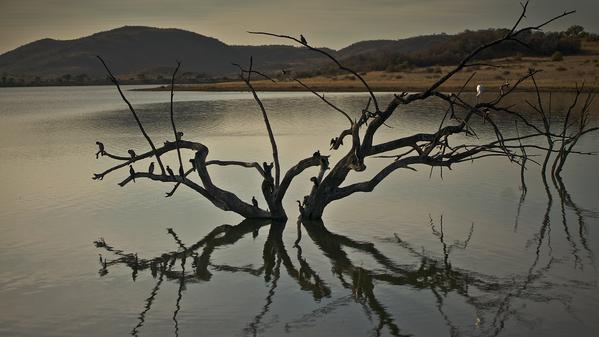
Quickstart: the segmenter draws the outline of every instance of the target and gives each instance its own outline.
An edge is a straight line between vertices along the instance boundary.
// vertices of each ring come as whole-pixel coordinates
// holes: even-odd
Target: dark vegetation
[[[403,71],[416,67],[426,67],[444,65],[455,65],[477,47],[486,44],[503,36],[510,30],[504,29],[487,29],[489,30],[470,31],[468,30],[455,35],[436,35],[429,37],[421,37],[433,42],[424,47],[411,49],[401,47],[402,41],[393,41],[378,47],[376,50],[367,50],[356,55],[351,54],[341,59],[346,65],[358,71]],[[483,60],[516,56],[549,56],[555,52],[559,52],[566,56],[581,53],[581,37],[571,37],[562,32],[553,32],[549,33],[539,32],[528,32],[519,39],[527,45],[512,41],[508,41],[500,46],[494,46],[480,53],[475,59]]]
[[[307,48],[282,45],[254,46],[230,46],[216,39],[177,29],[162,29],[147,27],[123,27],[74,40],[64,41],[45,39],[30,43],[0,56],[0,86],[55,85],[83,85],[106,84],[111,82],[97,66],[95,55],[101,54],[110,63],[117,78],[124,84],[166,84],[170,76],[172,60],[178,59],[185,65],[186,71],[178,78],[178,82],[190,84],[223,81],[236,79],[235,69],[230,62],[241,64],[252,55],[256,61],[256,65],[266,73],[272,76],[279,73],[282,68],[292,70],[298,78],[326,74],[338,74],[339,70],[333,66],[321,55],[310,52]],[[467,31],[454,35],[440,34],[396,40],[376,40],[359,42],[337,51],[324,48],[327,52],[355,70],[361,72],[377,70],[402,71],[424,66],[454,65],[478,46],[494,40],[506,33],[507,29],[489,29],[476,31]],[[489,48],[476,56],[480,60],[503,57],[534,56],[550,56],[556,52],[566,55],[580,54],[582,39],[597,39],[597,35],[588,33],[580,26],[573,26],[564,32],[528,32],[520,38],[527,46],[510,40],[500,47]]]

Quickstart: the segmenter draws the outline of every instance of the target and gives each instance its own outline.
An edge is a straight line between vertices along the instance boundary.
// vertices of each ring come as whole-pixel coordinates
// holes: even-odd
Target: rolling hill
[[[257,64],[269,69],[280,68],[286,65],[323,58],[302,48],[272,45],[268,46],[230,46],[216,39],[180,29],[165,29],[135,26],[127,26],[73,40],[64,40],[42,39],[17,48],[0,56],[0,73],[5,73],[11,76],[30,78],[36,76],[47,78],[70,74],[74,76],[78,74],[85,74],[91,78],[103,77],[105,72],[95,55],[101,55],[109,64],[114,72],[122,76],[133,76],[139,74],[166,75],[171,72],[176,60],[182,61],[184,71],[204,74],[210,77],[228,75],[237,72],[231,63],[247,63],[249,56],[253,55]]]
[[[253,56],[255,67],[266,73],[279,73],[282,68],[293,69],[298,75],[315,76],[323,74],[334,74],[337,70],[325,57],[306,48],[285,45],[240,46],[226,44],[214,38],[179,29],[168,29],[138,26],[126,26],[72,40],[44,39],[30,43],[0,55],[0,85],[57,84],[88,84],[105,82],[105,72],[95,55],[101,55],[120,79],[133,83],[166,82],[178,59],[183,65],[180,82],[199,83],[234,76],[239,70],[230,63],[247,64],[249,57]],[[396,40],[374,40],[358,42],[339,50],[325,49],[347,65],[360,72],[375,71],[399,71],[411,68],[454,64],[462,57],[481,44],[492,40],[506,33],[501,28],[475,31],[466,31],[454,35],[440,34],[421,36]],[[531,48],[512,42],[483,53],[482,58],[508,57],[513,55],[548,56],[557,50],[568,56],[581,52],[580,40],[564,33],[550,32],[535,32],[522,37]]]

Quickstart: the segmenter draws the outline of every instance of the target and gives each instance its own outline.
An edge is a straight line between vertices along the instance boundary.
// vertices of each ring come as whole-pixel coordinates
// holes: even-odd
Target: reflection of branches
[[[444,308],[443,310],[444,304],[444,299],[445,297],[440,294],[436,289],[431,289],[436,299],[436,303],[438,312],[440,313],[444,320],[448,328],[449,328],[450,336],[458,336],[459,334],[459,330],[451,320],[449,316],[446,314]]]
[[[544,246],[548,241],[551,226],[549,217],[553,200],[547,185],[548,204],[540,227],[535,237],[534,259],[523,277],[500,278],[458,268],[451,264],[451,253],[457,249],[465,250],[470,246],[474,231],[474,222],[462,240],[449,240],[442,215],[437,223],[429,216],[432,234],[441,244],[441,256],[437,258],[433,252],[418,249],[395,234],[395,243],[420,260],[414,265],[403,265],[396,262],[370,242],[355,240],[346,236],[330,232],[321,221],[299,220],[294,248],[296,252],[292,258],[285,247],[283,239],[284,223],[271,224],[263,248],[261,266],[238,266],[210,263],[211,258],[216,249],[232,245],[248,234],[257,232],[266,222],[245,221],[236,226],[224,225],[216,227],[203,238],[192,245],[186,245],[172,228],[167,230],[178,248],[150,259],[139,258],[136,254],[114,248],[103,239],[96,241],[96,246],[114,254],[116,259],[100,258],[102,276],[118,264],[129,268],[135,273],[148,269],[157,280],[131,333],[137,336],[164,280],[170,280],[178,284],[177,296],[172,317],[175,337],[179,334],[178,316],[184,291],[189,284],[211,280],[212,272],[242,273],[263,278],[269,286],[260,309],[243,330],[245,334],[255,336],[261,334],[271,323],[265,323],[276,297],[281,277],[281,266],[294,283],[316,301],[331,297],[332,291],[326,280],[319,275],[303,252],[302,229],[330,262],[334,276],[349,293],[285,323],[286,331],[306,327],[318,319],[352,303],[360,305],[369,321],[373,322],[372,334],[378,336],[385,332],[394,336],[403,335],[384,299],[377,296],[376,288],[380,284],[397,287],[407,287],[415,291],[430,291],[435,301],[436,308],[452,336],[458,336],[465,332],[463,325],[455,322],[447,303],[448,295],[459,295],[477,314],[476,328],[486,336],[495,336],[501,333],[510,319],[525,319],[514,303],[522,300],[543,301],[558,300],[568,307],[568,298],[547,296],[547,290],[553,284],[539,282],[556,261],[549,250],[549,260],[546,266],[539,268]],[[376,266],[358,266],[347,252],[348,249],[368,256],[375,261]],[[563,207],[576,207],[565,188],[560,186]],[[580,235],[584,247],[590,251],[582,230]],[[188,259],[192,261],[190,271],[187,264]],[[583,210],[577,212],[582,220]]]
[[[131,268],[135,274],[140,270],[150,269],[154,278],[158,277],[158,281],[152,290],[143,310],[140,314],[138,323],[130,333],[137,337],[140,328],[145,324],[145,316],[150,309],[165,277],[170,280],[176,280],[179,284],[176,303],[172,318],[175,325],[175,335],[178,336],[179,330],[177,316],[180,310],[180,304],[186,283],[192,281],[206,281],[210,279],[210,274],[207,267],[210,263],[210,256],[215,247],[233,244],[246,234],[264,225],[264,222],[247,220],[236,226],[224,225],[218,226],[202,239],[190,247],[186,247],[172,229],[168,229],[168,233],[173,237],[181,250],[164,254],[151,259],[138,259],[137,254],[127,253],[110,245],[102,238],[95,242],[96,247],[105,249],[119,257],[109,261],[105,259],[102,263],[102,269],[107,273],[109,267],[121,264]],[[192,265],[196,270],[188,274],[185,267],[187,257],[193,257],[194,261]],[[181,260],[181,271],[172,270],[177,260]],[[203,246],[203,251],[200,256],[195,252]]]
[[[541,277],[543,272],[549,270],[554,260],[551,254],[550,240],[548,240],[550,261],[543,270],[535,273],[535,269],[540,259],[542,246],[546,234],[550,232],[550,216],[549,218],[553,200],[549,187],[545,183],[545,188],[548,198],[547,208],[545,212],[540,230],[536,235],[537,243],[535,251],[535,257],[528,270],[527,276],[522,284],[516,287],[514,291],[508,293],[497,307],[497,310],[491,323],[491,327],[487,333],[490,336],[497,336],[505,327],[505,323],[510,316],[514,314],[510,308],[514,299],[518,298],[530,287],[533,282]],[[545,176],[542,181],[546,182]]]
[[[562,219],[566,230],[568,228],[566,218],[565,207],[570,208],[576,215],[578,226],[578,235],[582,246],[586,252],[592,266],[594,266],[594,255],[588,244],[586,237],[586,228],[585,215],[597,218],[599,217],[599,213],[581,208],[573,200],[562,180],[561,176],[556,175],[555,186],[558,191],[558,194],[560,198],[562,209]]]
[[[385,307],[379,302],[374,293],[374,287],[373,280],[378,280],[389,281],[389,277],[394,278],[390,275],[378,274],[360,267],[355,267],[341,246],[346,246],[358,249],[371,255],[378,261],[397,270],[401,268],[394,266],[390,259],[381,254],[372,244],[359,242],[343,236],[330,233],[321,222],[315,222],[304,223],[309,236],[330,260],[333,266],[333,272],[337,275],[344,287],[351,289],[353,295],[356,300],[365,299],[369,306],[379,318],[379,323],[375,330],[377,336],[380,335],[382,328],[386,326],[391,334],[395,336],[400,336],[399,330],[392,317],[387,311]],[[349,276],[353,280],[351,284],[346,283],[342,275]]]
[[[266,298],[265,303],[261,310],[254,318],[254,319],[248,326],[245,330],[247,332],[251,332],[253,336],[257,336],[261,322],[264,316],[269,312],[275,293],[280,276],[280,271],[281,259],[279,258],[276,262],[274,267],[273,278]]]
[[[138,324],[132,329],[131,334],[132,335],[137,337],[140,328],[144,325],[145,321],[145,316],[149,310],[150,310],[156,296],[164,279],[164,273],[161,272],[157,282],[151,292],[149,297],[145,301],[144,310],[140,313],[139,318]]]
[[[182,297],[182,293],[185,289],[185,278],[183,277],[185,274],[185,267],[186,259],[182,257],[181,262],[181,273],[182,277],[179,280],[179,285],[177,293],[176,308],[173,314],[173,319],[175,326],[175,336],[178,337],[179,335],[179,328],[178,323],[177,316],[180,310],[180,304]]]
[[[468,234],[465,240],[462,241],[456,240],[453,244],[449,245],[445,242],[445,236],[443,228],[443,215],[440,216],[439,223],[439,229],[437,230],[433,220],[429,213],[429,221],[431,228],[433,234],[438,238],[441,243],[443,247],[444,263],[446,268],[450,268],[449,261],[449,257],[450,253],[453,248],[466,249],[472,237],[474,229],[474,223],[472,223]]]
[[[293,329],[304,327],[308,326],[310,323],[322,318],[323,317],[330,314],[341,307],[346,306],[352,301],[352,296],[347,295],[336,299],[325,305],[317,308],[309,313],[302,316],[298,319],[290,321],[285,324],[285,331],[289,332]]]
[[[273,255],[272,260],[275,255],[282,260],[282,262],[287,271],[288,275],[294,279],[299,284],[301,289],[312,293],[314,299],[319,299],[330,296],[331,291],[330,289],[319,276],[307,263],[304,259],[299,259],[300,267],[299,271],[296,269],[285,248],[282,237],[284,226],[280,224],[271,226],[268,239],[265,245],[265,253],[268,245],[268,251]]]
[[[517,286],[515,290],[507,294],[497,307],[496,313],[490,325],[490,330],[484,334],[488,336],[497,336],[505,328],[505,324],[508,318],[516,313],[511,309],[512,301],[515,299],[520,297],[531,285],[534,281],[539,279],[543,274],[545,272],[549,270],[554,260],[551,259],[545,268],[536,273],[535,274],[534,270],[538,261],[538,255],[537,257],[529,268],[527,275],[521,285]],[[545,298],[542,300],[550,300]]]
[[[551,230],[550,214],[553,202],[553,197],[545,175],[545,171],[542,172],[544,186],[547,197],[547,205],[539,231],[535,236],[536,241],[535,256],[528,270],[527,275],[523,282],[516,287],[514,291],[508,293],[505,297],[499,304],[495,315],[491,324],[491,329],[485,334],[491,336],[497,336],[505,327],[505,323],[512,313],[511,306],[514,299],[518,298],[532,286],[533,282],[541,278],[551,267],[555,260],[552,255],[550,239],[547,239],[549,260],[546,266],[535,272],[535,270],[540,260],[544,240]],[[580,227],[584,228],[584,218],[581,211],[572,201],[558,172],[557,174],[552,175],[553,181],[558,192],[561,204],[561,218],[566,238],[572,249],[571,253],[574,259],[574,266],[580,266],[582,269],[582,261],[578,254],[578,249],[569,231],[567,216],[565,210],[565,206],[568,205],[574,209],[578,217]],[[583,246],[588,253],[592,265],[594,265],[592,252],[586,244],[586,238],[581,231],[580,239]],[[548,158],[544,161],[547,162]]]

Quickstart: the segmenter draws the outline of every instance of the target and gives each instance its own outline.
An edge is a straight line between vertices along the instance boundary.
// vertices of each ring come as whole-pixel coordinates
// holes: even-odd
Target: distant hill
[[[0,55],[0,85],[53,84],[70,84],[103,83],[105,79],[105,72],[95,55],[102,55],[118,78],[133,83],[149,83],[166,82],[177,60],[181,61],[183,65],[180,82],[204,82],[236,75],[238,71],[231,63],[247,64],[249,57],[253,56],[255,66],[262,71],[269,73],[279,73],[281,69],[286,68],[307,76],[335,72],[334,67],[321,55],[305,48],[284,45],[248,46],[228,45],[216,39],[180,29],[165,29],[137,26],[126,26],[73,40],[44,39],[30,43]],[[454,63],[479,45],[504,34],[506,30],[496,29],[467,31],[454,35],[440,34],[415,37],[397,40],[374,40],[357,42],[338,51],[326,49],[356,71],[369,71],[376,70],[399,71],[416,66],[446,65]],[[483,54],[483,58],[503,57],[513,55],[549,55],[558,50],[565,54],[574,54],[580,52],[580,40],[564,33],[546,33],[538,32],[522,37],[533,48],[527,48],[514,42]]]
[[[440,34],[438,35],[432,35],[420,36],[397,40],[375,40],[363,41],[355,43],[338,51],[339,55],[344,58],[353,57],[360,55],[380,53],[394,53],[403,54],[415,52],[421,50],[425,50],[443,43],[450,39],[450,35]]]
[[[253,55],[257,65],[264,65],[268,68],[277,68],[300,61],[316,60],[322,57],[301,48],[286,46],[230,46],[216,39],[180,29],[162,29],[149,27],[125,26],[78,39],[65,41],[49,39],[39,40],[17,48],[0,56],[0,72],[19,77],[31,77],[38,76],[44,78],[61,76],[67,74],[74,76],[85,74],[91,78],[103,77],[105,72],[95,55],[101,55],[108,63],[116,74],[123,76],[134,76],[138,74],[157,75],[167,75],[172,71],[176,60],[181,61],[185,71],[205,75],[210,77],[230,75],[238,71],[230,63],[247,63],[249,56]]]
[[[502,37],[507,33],[507,29],[487,29],[475,31],[466,31],[453,35],[441,34],[421,36],[398,40],[378,40],[358,42],[338,51],[338,55],[344,65],[361,72],[376,71],[408,71],[412,68],[451,65],[456,64],[473,50],[482,45]],[[519,38],[524,44],[513,41],[508,41],[498,46],[493,47],[483,52],[478,56],[478,60],[492,59],[516,56],[549,56],[558,51],[564,55],[570,55],[582,53],[581,40],[590,36],[572,36],[562,32],[531,32],[523,35]],[[336,67],[330,65],[304,72],[306,76],[310,76],[337,73]]]

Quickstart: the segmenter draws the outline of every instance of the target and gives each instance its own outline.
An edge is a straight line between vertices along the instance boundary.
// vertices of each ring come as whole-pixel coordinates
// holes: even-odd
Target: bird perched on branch
[[[148,171],[151,174],[153,174],[154,168],[154,162],[151,162],[149,166]]]
[[[255,197],[254,195],[252,198],[252,203],[254,207],[258,207],[258,202],[256,198]]]
[[[307,45],[307,42],[305,38],[301,33],[300,36],[300,40],[302,44]]]
[[[263,162],[263,169],[267,177],[271,177],[272,175],[272,173],[273,163],[267,164],[267,162]]]
[[[339,141],[339,146],[343,145],[343,138],[340,139],[339,137],[335,137],[330,140],[330,149],[336,149],[338,148],[335,148],[335,144]]]
[[[102,155],[102,157],[105,153],[104,146],[102,142],[96,141],[97,146],[98,144],[99,149],[97,153],[96,154],[96,159],[98,159],[99,155]]]
[[[136,155],[137,154],[133,151],[135,150],[130,149],[127,151],[131,158],[131,159],[135,159]]]
[[[189,160],[190,164],[191,162],[192,168],[195,172],[196,168],[195,161],[193,158]]]
[[[184,134],[182,131],[178,131],[176,134],[176,140],[179,141],[181,140]]]
[[[317,151],[313,153],[313,157],[316,158],[320,158],[321,156],[320,152],[318,149]]]
[[[479,104],[480,96],[484,93],[486,89],[483,85],[479,84],[478,84],[476,88],[476,102],[477,106]],[[486,113],[482,115],[483,120],[483,124],[485,121]]]
[[[132,178],[133,182],[135,182],[135,171],[132,166],[133,165],[129,165],[129,169],[130,167],[129,171],[130,175]]]
[[[509,88],[510,87],[510,83],[506,80],[504,83],[504,84],[501,85],[500,90],[500,94],[502,97],[505,93],[505,91],[504,90]]]
[[[299,200],[296,200],[296,201],[298,204],[299,211],[301,216],[305,215],[304,214],[304,208],[302,204]]]
[[[169,175],[173,177],[174,177],[174,173],[172,169],[167,165],[166,169]]]
[[[313,182],[315,187],[318,187],[319,185],[318,178],[316,177],[311,177],[310,180],[311,181]]]
[[[486,88],[483,85],[479,84],[478,84],[476,88],[476,105],[477,103],[478,105],[480,96],[484,93]]]

